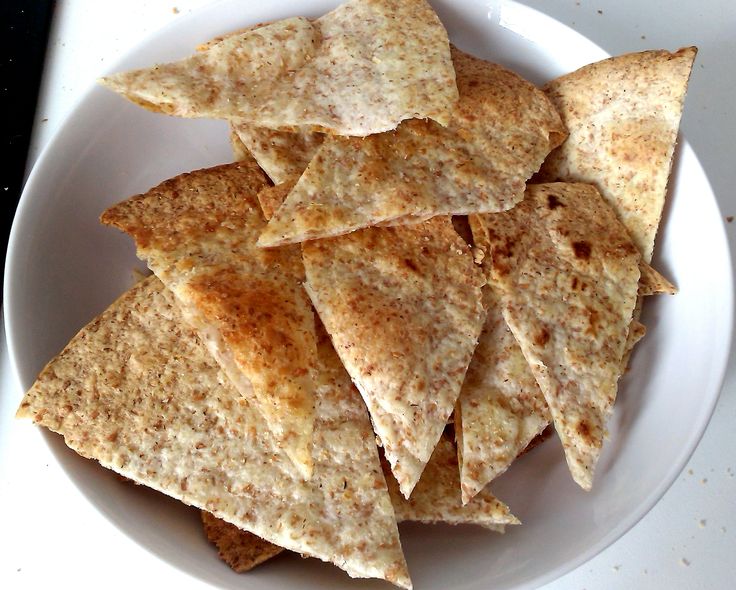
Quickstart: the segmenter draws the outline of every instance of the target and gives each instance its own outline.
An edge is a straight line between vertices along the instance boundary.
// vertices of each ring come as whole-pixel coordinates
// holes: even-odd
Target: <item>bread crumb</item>
[[[726,217],[726,221],[729,223],[733,222],[734,218],[735,217],[730,215]]]
[[[702,478],[704,479],[701,479],[700,483],[703,485],[707,484],[708,480],[707,478]]]
[[[180,11],[179,11],[178,7],[174,6],[173,8],[172,6],[172,13],[175,14],[179,14]]]
[[[701,519],[698,524],[701,529],[705,528],[707,523],[706,519]]]
[[[688,469],[688,473],[689,475],[693,475],[693,473],[694,473],[692,469]]]
[[[688,567],[689,566],[691,562],[686,558],[682,557],[679,562],[682,566]]]
[[[597,12],[600,16],[601,15],[603,14],[603,10],[599,9],[598,8]]]

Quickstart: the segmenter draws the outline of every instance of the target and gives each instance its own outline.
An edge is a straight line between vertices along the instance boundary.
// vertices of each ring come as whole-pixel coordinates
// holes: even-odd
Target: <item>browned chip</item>
[[[452,53],[461,98],[447,128],[426,120],[405,121],[394,131],[363,138],[330,137],[325,140],[281,208],[270,221],[258,244],[266,247],[344,234],[357,229],[389,222],[402,223],[417,222],[432,216],[506,210],[523,198],[525,182],[539,167],[550,150],[562,142],[565,132],[558,114],[545,94],[517,75],[497,65],[471,56],[454,48]]]
[[[503,319],[501,301],[487,284],[483,289],[484,304],[487,310],[486,320],[467,373],[455,411],[455,425],[463,502],[467,503],[491,481],[506,470],[516,458],[550,422],[549,408],[519,345]]]
[[[274,183],[278,184],[286,182],[301,175],[323,142],[325,135],[319,132],[305,131],[277,131],[240,122],[232,123],[233,131]]]
[[[293,186],[293,182],[288,182],[265,188],[260,191],[257,196],[261,209],[266,220],[270,219],[283,202],[286,197]]]
[[[389,474],[389,468],[384,465],[386,480],[398,522],[409,521],[429,523],[466,524],[476,524],[498,531],[499,525],[520,524],[519,520],[511,514],[508,507],[493,496],[487,488],[481,491],[468,503],[464,505],[461,496],[458,461],[455,448],[451,441],[442,435],[417,485],[409,499],[404,498],[394,477]]]
[[[506,524],[519,524],[518,519],[511,514],[508,507],[494,497],[487,488],[468,504],[463,505],[460,495],[460,485],[456,455],[452,442],[443,436],[440,440],[421,478],[409,500],[403,497],[387,462],[383,459],[382,466],[398,522],[411,522],[479,525],[494,531],[503,533]],[[247,571],[266,560],[282,552],[282,548],[267,542],[248,532],[242,530],[203,511],[202,516],[208,538],[217,545],[221,558],[238,572]]]
[[[455,232],[449,217],[439,217],[423,223],[389,228],[371,228],[343,236],[303,244],[303,257],[307,279],[306,287],[344,365],[360,392],[370,412],[376,434],[380,437],[388,460],[405,496],[409,496],[432,453],[456,401],[483,323],[485,313],[481,301],[482,272],[473,262],[469,247]]]
[[[220,558],[234,570],[239,573],[247,572],[260,564],[284,551],[281,547],[268,542],[250,532],[239,529],[238,527],[218,518],[206,511],[200,511],[205,533],[209,541],[216,545]]]
[[[302,126],[345,135],[363,136],[393,129],[403,119],[427,117],[446,125],[458,96],[447,34],[438,17],[425,0],[350,0],[315,21],[297,16],[227,36],[194,55],[181,61],[113,75],[102,79],[102,83],[139,105],[154,111],[187,117],[241,119],[254,125],[275,129],[291,129]]]
[[[201,170],[179,176],[107,210],[100,220],[127,232],[135,239],[138,254],[177,297],[187,319],[196,329],[237,389],[259,409],[275,437],[307,478],[311,472],[311,447],[314,416],[314,373],[316,362],[314,318],[309,300],[302,287],[303,267],[298,247],[267,251],[255,247],[256,238],[266,223],[259,210],[256,194],[268,184],[265,176],[253,161],[248,161]]]
[[[354,577],[378,577],[408,589],[411,585],[399,540],[394,512],[384,479],[367,412],[324,334],[319,337],[319,367],[316,394],[317,407],[314,434],[314,475],[306,482],[272,436],[258,412],[234,389],[195,333],[188,327],[173,295],[153,276],[139,283],[84,329],[47,366],[22,401],[18,414],[63,435],[70,448],[133,480],[208,512],[283,548],[332,562]]]
[[[237,161],[252,160],[253,157],[247,147],[242,142],[237,134],[231,126],[229,136],[231,146],[234,160]]]
[[[651,261],[655,237],[662,213],[670,169],[689,76],[697,49],[689,46],[674,53],[662,50],[627,54],[591,64],[548,83],[544,89],[559,111],[570,133],[568,139],[546,159],[538,178],[545,181],[557,180],[595,184],[629,231],[645,262]]]
[[[640,256],[627,231],[592,185],[555,183],[528,186],[525,200],[510,211],[493,215],[471,216],[474,239],[488,254],[484,260],[493,287],[499,294],[504,318],[517,340],[544,395],[563,445],[573,478],[585,489],[590,489],[596,464],[615,397],[637,294]]]
[[[638,292],[640,296],[647,296],[657,294],[677,294],[677,288],[668,280],[651,266],[642,260],[640,264],[640,270],[641,274]]]

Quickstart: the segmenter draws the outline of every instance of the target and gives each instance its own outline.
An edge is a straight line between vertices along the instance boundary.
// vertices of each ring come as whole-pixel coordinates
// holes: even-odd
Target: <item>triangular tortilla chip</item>
[[[568,140],[546,159],[538,178],[543,181],[555,180],[593,183],[612,206],[628,230],[647,263],[651,261],[655,237],[661,217],[686,89],[696,51],[694,46],[672,53],[665,51],[648,51],[623,55],[591,64],[548,83],[544,89],[559,111],[570,133]]]
[[[648,296],[658,294],[677,294],[677,288],[668,280],[651,266],[642,260],[640,264],[640,271],[641,275],[640,279],[638,292],[640,296]]]
[[[564,448],[569,468],[575,481],[587,491],[591,488],[594,471],[615,397],[637,293],[640,255],[624,226],[592,185],[555,183],[528,186],[525,200],[512,210],[500,214],[470,217],[476,243],[489,253],[483,263],[490,272],[489,282],[501,298],[503,316],[518,342],[545,397]]]
[[[234,525],[218,518],[206,511],[200,512],[206,537],[217,547],[220,558],[225,562],[235,571],[239,573],[246,572],[284,551],[284,549]]]
[[[456,449],[451,441],[442,435],[417,485],[409,499],[404,498],[394,477],[386,472],[386,480],[393,504],[397,520],[401,522],[408,521],[429,523],[466,524],[476,524],[499,532],[499,525],[520,524],[519,520],[511,514],[508,507],[493,496],[488,489],[481,491],[470,503],[463,505],[460,488],[459,472]]]
[[[254,159],[251,153],[241,140],[232,127],[231,126],[229,137],[234,161],[249,161]]]
[[[536,172],[547,154],[563,140],[565,132],[558,114],[544,93],[517,75],[497,65],[474,57],[452,48],[460,99],[447,128],[430,121],[416,120],[403,122],[395,131],[363,138],[327,137],[282,207],[271,220],[258,244],[265,247],[337,235],[384,222],[406,223],[440,215],[501,211],[511,207],[523,198],[525,181]]]
[[[286,197],[293,186],[293,182],[287,182],[270,187],[267,187],[261,190],[257,196],[261,209],[266,220],[270,219],[283,202]]]
[[[385,478],[398,522],[419,522],[431,524],[464,524],[479,525],[495,532],[503,533],[507,524],[519,524],[518,519],[511,514],[507,506],[495,498],[488,490],[484,490],[480,495],[467,505],[462,504],[459,492],[458,466],[455,449],[451,442],[444,437],[439,442],[410,500],[404,498],[387,462],[382,461]],[[202,517],[208,539],[217,545],[221,558],[236,571],[241,572],[249,570],[283,551],[283,549],[236,527],[203,511]]]
[[[237,389],[259,409],[278,442],[308,478],[311,471],[311,444],[314,415],[313,373],[316,362],[314,318],[309,300],[302,287],[303,267],[298,247],[267,251],[255,247],[255,240],[265,224],[255,196],[268,182],[254,163],[244,162],[200,170],[179,176],[107,210],[102,216],[102,222],[119,228],[135,238],[138,254],[176,296],[188,320],[194,326]]]
[[[550,422],[550,414],[544,397],[515,338],[508,328],[501,312],[501,301],[487,284],[482,291],[487,314],[485,324],[469,367],[455,411],[455,430],[457,440],[463,503],[467,503],[491,481],[506,470],[515,459]]]
[[[376,434],[380,437],[388,460],[405,496],[409,496],[432,453],[456,401],[483,323],[485,313],[481,301],[482,272],[473,262],[469,247],[454,231],[449,217],[441,217],[419,224],[390,228],[371,228],[336,238],[305,243],[302,248],[307,280],[305,286],[326,328],[345,367],[361,393],[370,412]]]
[[[363,136],[393,129],[402,120],[416,117],[432,119],[446,125],[458,96],[446,32],[435,12],[425,0],[351,0],[313,22],[303,17],[290,18],[225,38],[208,49],[181,61],[113,75],[102,79],[102,83],[145,108],[178,116],[237,119],[272,129],[292,129],[299,126],[345,135]]]
[[[323,142],[325,135],[321,133],[308,131],[297,131],[293,132],[272,130],[243,123],[232,123],[232,130],[265,172],[275,184],[283,183],[293,178],[298,178],[304,171]]]
[[[91,458],[130,479],[209,512],[272,543],[306,555],[333,562],[354,577],[379,577],[409,589],[411,585],[402,553],[395,518],[365,409],[325,337],[320,344],[320,364],[314,444],[314,477],[305,483],[286,455],[278,448],[258,412],[235,390],[186,321],[170,293],[154,276],[140,283],[82,330],[55,360],[49,363],[22,401],[18,414],[63,435],[68,446],[84,457]]]

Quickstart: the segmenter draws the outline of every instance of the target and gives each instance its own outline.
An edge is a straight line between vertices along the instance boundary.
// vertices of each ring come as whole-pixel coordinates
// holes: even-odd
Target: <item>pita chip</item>
[[[229,137],[234,161],[242,161],[246,160],[249,161],[254,159],[251,153],[244,144],[231,126]]]
[[[497,499],[486,489],[479,493],[470,503],[463,505],[461,496],[457,455],[455,447],[446,436],[442,436],[437,444],[420,480],[409,499],[404,498],[394,477],[389,474],[386,468],[386,480],[398,522],[408,521],[428,523],[465,524],[476,524],[501,533],[506,524],[520,524],[519,520],[511,514],[508,507]]]
[[[540,181],[586,182],[594,184],[610,204],[629,231],[645,262],[651,261],[655,237],[662,213],[684,99],[693,62],[697,51],[696,47],[687,47],[672,53],[660,50],[622,55],[591,64],[548,83],[545,91],[560,113],[569,131],[568,139],[546,159],[539,176]]]
[[[258,408],[278,442],[307,478],[311,472],[312,456],[311,451],[314,416],[314,377],[316,354],[313,310],[302,286],[303,268],[298,247],[267,251],[255,247],[256,239],[265,224],[255,195],[268,184],[262,172],[252,160],[200,170],[168,180],[144,194],[131,198],[107,210],[101,217],[103,223],[123,230],[134,238],[139,256],[176,296],[188,320],[197,330],[210,351],[241,394]]]
[[[236,526],[218,518],[206,511],[200,511],[206,537],[217,547],[220,558],[238,573],[246,572],[284,551],[284,549],[260,538],[252,533],[240,529]]]
[[[302,244],[307,281],[305,287],[347,371],[360,392],[369,410],[375,431],[380,438],[388,461],[405,497],[409,497],[438,441],[456,401],[483,323],[485,313],[481,301],[482,272],[474,263],[468,245],[456,234],[448,217],[439,217],[423,223],[385,228],[370,228],[344,236]]]
[[[487,310],[487,316],[455,409],[455,430],[458,448],[459,472],[463,503],[467,503],[491,481],[506,470],[516,458],[549,424],[550,416],[546,401],[518,344],[503,318],[501,301],[487,284],[483,289],[484,304]]]
[[[544,93],[517,75],[497,65],[474,57],[452,48],[460,99],[449,124],[446,128],[427,120],[405,121],[394,131],[363,138],[327,137],[283,205],[271,220],[259,240],[259,246],[267,247],[344,234],[361,228],[389,223],[411,223],[439,215],[463,215],[476,212],[493,212],[508,209],[522,199],[526,180],[535,173],[550,150],[560,144],[565,134],[559,115]]]
[[[667,279],[643,260],[640,264],[640,272],[641,274],[638,292],[640,296],[646,296],[658,294],[677,294],[677,288]]]
[[[289,18],[232,35],[181,61],[113,75],[102,79],[103,84],[139,105],[154,111],[185,117],[202,117],[245,121],[256,126],[285,130],[301,127],[343,135],[362,136],[394,129],[401,120],[412,118],[429,118],[446,125],[458,96],[446,32],[437,15],[425,0],[350,0],[315,21],[300,17]]]
[[[410,500],[403,497],[387,463],[382,461],[386,481],[398,522],[418,522],[432,524],[464,524],[479,525],[495,532],[503,533],[507,524],[520,524],[510,512],[507,506],[495,498],[489,491],[485,490],[469,504],[463,506],[459,492],[458,465],[454,445],[444,435],[440,440]],[[248,532],[240,529],[203,511],[202,516],[206,535],[218,548],[221,559],[237,572],[245,572],[276,555],[283,552],[283,548],[276,546]]]
[[[498,293],[504,318],[515,337],[547,402],[573,478],[584,489],[589,490],[616,394],[637,294],[640,255],[626,229],[592,185],[553,183],[528,186],[526,199],[509,212],[471,217],[475,242],[488,253],[483,263],[489,272],[489,282]]]
[[[399,540],[395,518],[365,409],[325,338],[319,343],[320,361],[314,441],[314,476],[307,482],[276,443],[258,412],[236,391],[193,330],[189,328],[173,296],[154,276],[139,283],[85,328],[46,367],[22,401],[18,414],[64,436],[67,445],[84,457],[90,458],[130,479],[206,511],[275,545],[335,564],[353,577],[380,577],[407,589],[411,587]]]
[[[298,178],[304,171],[324,139],[325,135],[321,133],[309,131],[279,131],[251,125],[244,123],[232,123],[232,130],[273,182],[277,184],[286,182],[293,178]]]

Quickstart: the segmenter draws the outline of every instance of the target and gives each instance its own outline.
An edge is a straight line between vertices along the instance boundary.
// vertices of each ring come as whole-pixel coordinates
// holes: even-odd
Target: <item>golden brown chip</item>
[[[439,215],[459,215],[508,209],[523,198],[525,182],[539,167],[549,151],[561,142],[565,133],[558,114],[544,93],[517,75],[497,65],[474,57],[452,48],[460,99],[447,128],[426,120],[405,121],[394,131],[363,138],[330,137],[325,140],[281,208],[270,221],[258,244],[265,247],[344,234],[360,228],[389,223],[411,223]]]
[[[255,242],[265,223],[255,195],[269,183],[253,160],[197,171],[179,176],[107,210],[102,216],[102,222],[119,228],[135,238],[138,254],[177,297],[187,319],[196,329],[237,389],[259,409],[275,437],[307,478],[311,472],[311,450],[314,415],[314,377],[316,354],[313,314],[309,300],[302,286],[304,272],[299,249],[295,247],[268,251],[256,248]]]
[[[458,96],[446,30],[426,0],[350,0],[316,20],[294,17],[228,36],[183,61],[113,75],[102,79],[102,83],[139,105],[154,111],[186,117],[204,117],[246,121],[256,126],[286,130],[302,127],[346,135],[362,136],[393,129],[403,119],[427,117],[446,125]]]
[[[640,296],[647,296],[657,294],[677,294],[677,288],[668,280],[643,260],[640,264],[640,270],[641,274],[638,292]]]
[[[394,477],[389,472],[391,467],[384,465],[386,480],[398,521],[402,522],[407,521],[429,523],[464,524],[475,524],[498,531],[499,525],[520,524],[519,520],[511,514],[508,507],[493,496],[487,488],[481,491],[468,503],[464,505],[461,496],[458,461],[455,447],[449,439],[442,435],[426,467],[410,498],[404,498]]]
[[[507,213],[470,217],[475,243],[488,252],[484,262],[492,287],[498,292],[504,318],[515,337],[547,401],[557,432],[561,439],[572,476],[582,488],[589,489],[616,394],[637,294],[640,255],[626,229],[592,185],[554,183],[528,186],[525,200]]]
[[[544,397],[515,338],[503,318],[501,301],[488,284],[482,289],[487,316],[455,409],[455,432],[457,440],[463,503],[467,503],[491,481],[506,470],[516,458],[550,422],[550,414]]]
[[[133,480],[208,512],[283,548],[332,562],[354,577],[377,577],[407,588],[411,587],[399,540],[396,522],[365,408],[325,336],[319,338],[320,371],[316,390],[317,408],[314,435],[314,475],[306,482],[274,439],[257,411],[234,389],[194,331],[189,328],[173,296],[154,276],[136,285],[93,322],[83,329],[45,369],[24,397],[17,414],[63,435],[68,447]]]
[[[595,184],[629,231],[645,262],[651,261],[654,242],[663,208],[670,169],[689,76],[697,50],[692,46],[673,53],[660,50],[622,55],[591,64],[548,83],[544,89],[559,111],[570,134],[567,140],[546,159],[538,178],[543,181],[585,182]]]
[[[275,184],[283,183],[301,175],[323,142],[325,136],[323,133],[308,131],[277,131],[240,122],[232,123],[232,128],[240,140]]]
[[[483,323],[485,313],[481,301],[482,272],[473,262],[469,247],[455,232],[448,217],[439,217],[423,223],[389,228],[370,228],[335,238],[303,243],[303,255],[309,295],[335,346],[336,351],[360,392],[370,412],[376,434],[380,437],[388,460],[405,496],[409,496],[432,453],[456,401]]]
[[[218,549],[219,557],[235,571],[239,573],[247,572],[267,560],[283,552],[283,548],[268,542],[253,534],[216,517],[206,511],[200,512],[204,527],[205,535]]]
[[[519,524],[518,520],[509,511],[508,507],[495,498],[488,489],[483,490],[474,500],[464,506],[461,500],[456,453],[451,441],[442,436],[423,474],[410,499],[406,500],[401,493],[388,463],[383,458],[382,465],[397,520],[401,522],[419,522],[433,524],[468,524],[479,525],[496,532],[503,533],[506,524]],[[222,559],[238,572],[247,571],[284,550],[203,511],[202,516],[208,538],[217,545]]]

